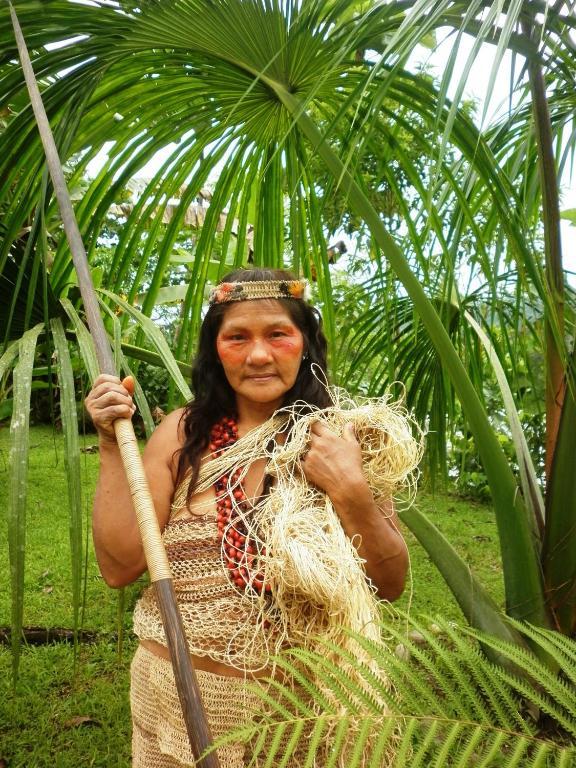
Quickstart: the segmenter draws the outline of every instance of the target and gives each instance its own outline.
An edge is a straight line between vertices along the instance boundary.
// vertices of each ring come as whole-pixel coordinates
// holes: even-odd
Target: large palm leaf
[[[81,473],[76,400],[77,395],[71,360],[71,349],[80,356],[91,380],[98,376],[98,364],[93,340],[73,304],[66,298],[54,304],[49,323],[40,322],[11,344],[0,358],[0,385],[13,366],[13,399],[11,424],[10,473],[10,500],[8,522],[12,607],[12,641],[14,670],[17,675],[24,611],[24,590],[29,422],[31,395],[34,379],[34,362],[40,353],[46,358],[46,347],[54,349],[55,364],[48,371],[51,385],[59,394],[57,403],[65,444],[65,459],[70,517],[70,546],[72,557],[73,626],[75,631],[79,628],[79,609],[81,604],[83,569],[83,532],[84,526],[81,487]],[[111,340],[119,371],[126,375],[132,373],[123,350],[137,359],[147,360],[168,370],[184,401],[190,400],[191,392],[162,334],[151,320],[117,296],[109,294],[111,299],[138,320],[148,342],[148,349],[123,344],[118,319],[111,312],[117,332]],[[154,424],[145,394],[137,383],[135,397],[148,436],[154,430]],[[63,318],[71,330],[66,333]]]

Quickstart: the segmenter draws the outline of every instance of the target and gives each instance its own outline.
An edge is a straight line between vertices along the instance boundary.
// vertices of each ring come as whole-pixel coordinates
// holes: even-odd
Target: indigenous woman
[[[237,562],[235,551],[239,542],[250,554],[250,545],[239,532],[233,542],[221,542],[234,504],[247,509],[266,493],[271,482],[264,458],[252,462],[230,499],[228,477],[220,478],[213,487],[197,491],[199,471],[232,444],[269,419],[280,408],[298,402],[322,409],[332,404],[325,386],[326,344],[319,315],[304,299],[304,282],[281,270],[234,271],[213,291],[202,327],[192,378],[194,400],[166,417],[157,428],[145,447],[143,461],[172,571],[189,647],[214,738],[245,721],[258,705],[246,681],[267,673],[266,634],[275,630],[250,613],[249,591],[274,599],[273,588]],[[403,590],[407,566],[407,552],[390,502],[378,507],[363,473],[360,448],[351,425],[339,436],[317,420],[312,426],[302,468],[307,483],[327,494],[344,530],[364,562],[365,575],[382,599],[395,600]],[[115,418],[130,418],[135,410],[130,391],[114,376],[100,375],[85,403],[99,435],[100,473],[94,506],[93,533],[96,552],[102,575],[111,587],[121,587],[135,581],[146,569],[139,531],[113,428]],[[179,705],[161,621],[152,590],[147,589],[135,608],[134,629],[140,641],[131,669],[131,701],[133,724],[133,765],[137,768],[178,768],[193,764]],[[218,751],[222,768],[242,768],[245,764],[243,746],[235,745]]]

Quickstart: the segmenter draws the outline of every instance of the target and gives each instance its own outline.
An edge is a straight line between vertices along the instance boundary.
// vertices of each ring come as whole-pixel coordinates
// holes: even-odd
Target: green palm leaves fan
[[[205,283],[252,258],[258,266],[290,266],[309,277],[314,276],[339,381],[348,383],[348,362],[366,373],[377,396],[399,375],[444,451],[457,412],[479,448],[490,488],[501,547],[508,614],[571,635],[575,628],[576,506],[574,374],[576,363],[572,334],[574,294],[562,298],[548,280],[553,263],[549,257],[551,211],[542,209],[543,190],[555,181],[539,161],[553,149],[558,173],[570,168],[575,147],[574,3],[419,0],[359,3],[354,0],[169,0],[136,3],[19,2],[19,14],[30,37],[47,107],[72,184],[85,190],[75,205],[94,274],[100,269],[109,290],[102,303],[118,369],[130,373],[127,358],[159,361],[171,370],[174,390],[187,397],[180,361],[190,359],[202,313]],[[60,231],[37,132],[18,71],[6,4],[0,4],[0,38],[5,55],[0,74],[9,114],[0,114],[0,227],[0,324],[2,328],[0,374],[5,404],[13,400],[10,526],[14,638],[18,638],[22,617],[28,424],[35,351],[55,347],[69,468],[73,551],[78,554],[81,535],[76,410],[71,380],[76,344],[90,377],[96,369],[92,341],[79,316],[70,255]],[[521,435],[515,435],[516,455],[512,462],[498,439],[515,418],[495,426],[483,402],[483,377],[492,378],[490,360],[497,356],[505,373],[495,398],[511,413],[524,407],[516,385],[524,365],[535,379],[543,360],[542,323],[569,387],[544,500],[535,491],[530,456]],[[469,621],[504,642],[528,645],[554,669],[575,664],[571,641],[518,629],[485,595],[462,560],[424,516],[411,509],[403,517],[447,579]],[[524,754],[507,720],[488,753],[478,748],[489,728],[481,717],[476,733],[470,709],[450,740],[448,725],[430,725],[429,760],[411,747],[403,752],[424,765],[444,765],[441,741],[457,746],[463,765],[571,765],[573,753],[528,735]],[[338,321],[348,319],[335,294],[333,273],[326,257],[331,205],[339,226],[347,216],[367,243],[367,312],[343,334],[349,345],[338,353]],[[462,97],[475,54],[486,44],[493,48],[489,90],[501,76],[508,53],[522,63],[511,71],[510,110],[495,123],[474,120]],[[98,264],[98,247],[112,207],[160,148],[167,156],[127,211],[107,265]],[[405,66],[412,51],[449,27],[454,44],[439,82]],[[179,331],[171,354],[151,319],[177,264],[184,277],[178,286]],[[182,235],[189,210],[215,170],[220,169],[201,226]],[[516,77],[526,61],[542,70],[549,102],[532,99],[529,84]],[[458,277],[464,263],[484,287],[473,307],[460,293]],[[408,718],[425,718],[415,698],[413,711],[402,708],[397,716],[419,739],[424,731]],[[481,703],[494,690],[494,708],[504,693],[486,672],[476,693]],[[530,667],[532,710],[548,684]],[[96,177],[86,182],[86,167],[105,148],[108,156]],[[382,184],[396,214],[390,231],[377,186]],[[473,46],[462,72],[457,64],[459,45],[469,35]],[[135,393],[148,432],[154,425],[142,392]],[[549,700],[566,700],[569,674]],[[80,584],[81,556],[74,554],[75,584]],[[541,132],[546,105],[553,135]],[[442,670],[449,664],[444,651],[437,658]],[[493,658],[503,658],[501,646],[492,646]],[[141,326],[134,336],[129,317]],[[513,461],[525,469],[516,476]]]

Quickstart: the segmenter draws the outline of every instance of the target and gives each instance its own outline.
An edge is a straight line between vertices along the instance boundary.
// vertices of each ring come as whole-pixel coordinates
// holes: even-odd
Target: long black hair
[[[177,482],[181,481],[188,468],[192,467],[192,476],[189,488],[188,501],[191,497],[198,477],[201,456],[207,451],[212,426],[225,416],[236,416],[236,396],[225,375],[217,353],[216,341],[225,313],[231,304],[224,303],[210,305],[201,326],[197,354],[193,363],[192,374],[193,399],[185,408],[181,421],[184,433],[184,442],[181,448],[178,461]],[[301,401],[320,408],[326,408],[333,403],[322,381],[327,379],[326,364],[327,344],[322,329],[322,321],[318,311],[303,299],[279,298],[279,302],[302,333],[304,342],[304,356],[294,384],[284,397],[283,406]],[[296,280],[295,276],[287,270],[259,269],[233,271],[223,278],[222,282],[235,282],[281,280]]]

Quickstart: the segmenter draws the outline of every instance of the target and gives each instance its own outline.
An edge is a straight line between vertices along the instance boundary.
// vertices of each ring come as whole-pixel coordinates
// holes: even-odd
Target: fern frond
[[[522,717],[518,710],[517,700],[509,689],[500,685],[494,674],[494,666],[481,656],[476,648],[470,644],[468,637],[464,636],[449,624],[442,624],[442,628],[467,667],[475,684],[485,701],[485,705],[489,710],[489,722],[497,722],[511,730],[515,729],[532,734],[533,730]]]
[[[446,715],[457,714],[480,719],[489,722],[490,714],[482,705],[482,701],[477,695],[465,670],[461,656],[456,654],[438,641],[437,637],[433,635],[419,622],[412,620],[412,625],[414,629],[426,644],[426,648],[410,639],[410,636],[404,637],[395,627],[391,630],[398,641],[404,643],[413,657],[427,674],[433,677],[434,686],[441,690],[444,697],[441,713]]]
[[[285,751],[280,763],[278,764],[278,768],[284,768],[289,765],[292,755],[295,751],[299,743],[301,735],[303,734],[305,726],[304,722],[300,721],[295,723],[291,734],[287,741]]]
[[[558,632],[543,628],[527,624],[511,619],[511,623],[521,632],[527,637],[536,643],[544,650],[555,660],[565,676],[570,682],[576,685],[576,645],[572,639]]]
[[[396,748],[395,753],[394,768],[400,768],[404,766],[410,765],[410,761],[412,754],[412,745],[416,741],[419,723],[414,717],[405,721],[401,720],[402,733],[402,737],[395,746]]]
[[[278,680],[272,678],[266,682],[271,690],[263,690],[262,687],[255,683],[249,684],[249,689],[257,694],[264,705],[277,717],[289,719],[294,715],[294,711],[288,706],[290,705],[304,717],[312,717],[314,713],[308,704],[294,693],[291,689],[281,684]]]
[[[546,742],[544,742],[538,746],[534,759],[533,764],[534,768],[544,768],[548,763],[548,758],[551,754],[552,748],[550,744]]]
[[[507,738],[504,733],[496,733],[494,737],[486,746],[485,752],[478,764],[478,768],[493,768],[493,766],[497,765],[503,749],[506,744]]]
[[[414,768],[428,768],[430,764],[430,753],[437,738],[441,737],[440,723],[434,719],[430,724],[430,726],[426,731],[423,739],[419,739],[418,748],[411,759],[410,765]]]
[[[274,661],[275,666],[293,680],[295,689],[300,689],[306,697],[308,701],[314,701],[317,707],[318,707],[328,714],[335,712],[332,704],[319,686],[314,683],[311,679],[302,672],[300,667],[296,666],[291,659],[294,654],[295,649],[288,649],[284,655],[276,657]],[[314,662],[314,654],[310,658],[312,665]],[[307,700],[303,698],[299,701],[305,706],[302,702]],[[281,694],[286,697],[286,691]]]
[[[462,738],[460,748],[458,752],[453,753],[453,761],[457,760],[454,764],[455,768],[467,768],[472,764],[473,758],[476,752],[480,747],[484,734],[483,729],[479,726],[470,729],[469,733]]]
[[[336,768],[339,761],[339,756],[345,745],[348,732],[348,718],[342,719],[337,723],[331,736],[331,749],[327,757],[326,768]]]
[[[360,765],[368,748],[368,741],[373,729],[373,722],[368,719],[359,721],[359,726],[354,743],[351,746],[350,753],[345,756],[351,765]]]
[[[358,680],[358,672],[363,672],[365,667],[351,656],[347,659],[342,650],[324,643],[326,650],[331,646],[334,652],[325,656],[321,654],[316,655],[317,666],[315,670],[321,680],[338,700],[340,704],[344,706],[353,714],[364,712],[380,713],[381,708],[381,701],[378,697],[376,692],[363,687]],[[378,676],[374,673],[369,682],[376,687],[376,681]],[[377,686],[379,690],[387,684],[382,682]],[[325,677],[323,671],[328,673]],[[354,677],[349,673],[353,671]]]
[[[478,638],[481,642],[489,645],[511,661],[526,673],[526,678],[522,679],[496,666],[495,673],[512,689],[533,703],[557,721],[571,736],[576,736],[576,690],[572,684],[562,679],[531,652],[503,642],[491,636],[487,636],[472,629],[467,629],[469,634]],[[548,640],[553,631],[549,630],[543,637]],[[546,641],[547,647],[551,648],[552,644]],[[544,647],[541,642],[539,647]]]
[[[304,768],[313,768],[316,761],[316,757],[328,726],[328,721],[322,718],[318,718],[315,723],[312,733],[310,735],[308,745],[308,750],[305,761]],[[346,723],[348,726],[348,721],[346,717]]]
[[[278,757],[278,753],[282,746],[285,734],[289,726],[287,722],[280,722],[275,725],[274,729],[273,738],[268,746],[266,763],[264,768],[276,768]],[[283,757],[279,759],[281,763],[286,764],[287,760],[289,759],[287,755],[289,749],[285,749]]]
[[[366,768],[381,768],[381,766],[389,764],[390,760],[390,752],[395,756],[396,752],[396,743],[398,735],[398,730],[396,721],[391,718],[384,722],[377,739],[372,745],[370,761]]]
[[[534,704],[542,711],[549,715],[569,733],[573,736],[576,736],[576,721],[574,718],[574,710],[570,710],[566,711],[563,707],[562,702],[558,702],[551,696],[547,696],[539,691],[524,680],[517,678],[510,674],[496,669],[496,673],[515,690],[522,694],[524,698]]]
[[[227,734],[219,743],[241,742],[246,744],[251,766],[347,768],[473,768],[566,768],[576,766],[576,748],[547,739],[537,732],[536,725],[521,718],[527,704],[535,705],[552,718],[555,727],[573,734],[574,712],[567,709],[574,694],[570,683],[558,679],[535,655],[481,633],[443,623],[435,633],[421,623],[408,618],[401,632],[396,625],[382,627],[388,638],[403,643],[409,653],[406,659],[390,651],[388,645],[350,634],[366,656],[361,662],[349,651],[325,642],[318,652],[289,648],[274,661],[282,677],[254,687],[262,702],[262,714],[257,722]],[[554,658],[570,659],[576,643],[565,639],[560,641],[539,629],[517,627],[544,646]],[[509,658],[524,677],[518,677],[486,660],[478,645],[492,643],[503,658]],[[461,702],[455,700],[459,685],[462,691]],[[554,693],[560,694],[560,702],[553,701]],[[418,632],[417,636],[406,630],[411,628]]]
[[[397,689],[400,682],[404,685],[402,692],[402,699],[404,708],[411,712],[429,711],[438,705],[438,699],[420,673],[412,666],[407,664],[395,654],[391,652],[374,642],[365,638],[357,637],[356,640],[363,650],[370,654],[380,666],[386,669],[393,687]],[[396,701],[396,709],[399,703]]]
[[[574,751],[570,751],[566,750],[561,753],[558,757],[556,764],[558,768],[574,768],[576,757]]]
[[[344,662],[354,667],[358,677],[373,693],[371,698],[374,705],[374,713],[379,714],[382,702],[392,712],[397,706],[397,697],[391,689],[391,684],[388,678],[384,678],[381,672],[377,674],[374,667],[382,670],[385,665],[383,660],[384,656],[373,659],[375,666],[370,666],[363,661],[358,660],[349,649],[342,648],[326,640],[325,645],[337,659],[339,655]],[[392,652],[385,645],[382,649],[388,658]],[[375,649],[379,646],[375,645]]]

